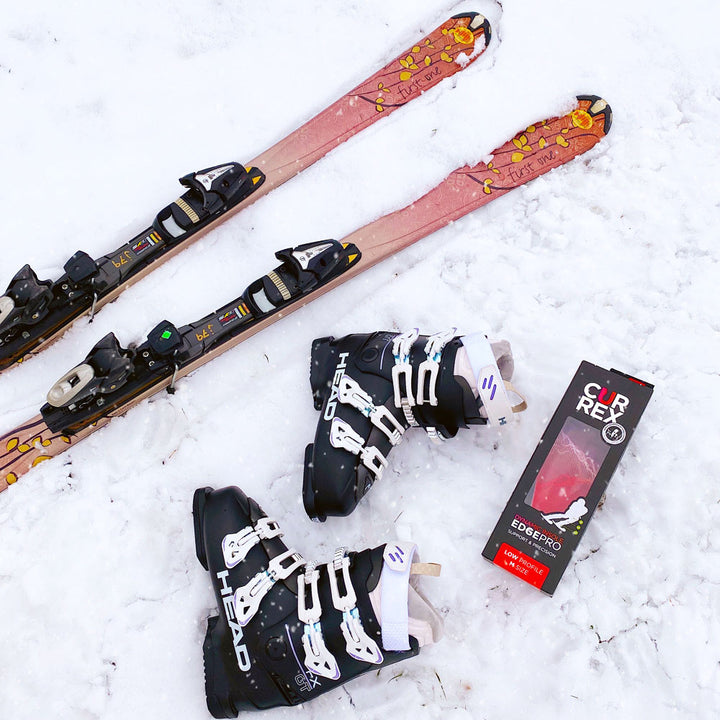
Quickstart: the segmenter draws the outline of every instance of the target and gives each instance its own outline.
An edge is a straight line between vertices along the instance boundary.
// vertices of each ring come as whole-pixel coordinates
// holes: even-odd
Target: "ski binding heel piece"
[[[37,323],[46,315],[48,307],[53,298],[52,281],[40,281],[30,266],[26,264],[16,274],[12,279],[5,293],[0,299],[0,331],[8,329],[18,324],[29,325]]]
[[[343,273],[360,259],[361,254],[355,245],[330,239],[281,250],[274,254],[282,264],[251,285],[246,292],[247,298],[257,310],[258,315],[267,314],[302,296],[307,294]]]
[[[246,167],[236,162],[231,162],[190,173],[180,178],[179,182],[188,189],[182,196],[159,212],[154,221],[154,226],[170,244],[175,243],[189,233],[204,226],[230,209],[247,197],[265,181],[265,175],[255,167]]]
[[[134,366],[129,352],[121,347],[114,333],[109,333],[96,344],[82,363],[71,370],[59,379],[48,392],[47,404],[55,408],[71,408],[81,403],[90,401],[97,398],[96,403],[103,404],[102,396],[113,392],[122,386],[132,372]]]

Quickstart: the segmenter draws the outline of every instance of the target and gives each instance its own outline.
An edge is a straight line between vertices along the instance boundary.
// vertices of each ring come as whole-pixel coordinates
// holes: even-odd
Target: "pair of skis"
[[[492,161],[458,169],[422,198],[357,230],[341,241],[325,240],[276,252],[280,265],[250,285],[237,299],[197,322],[179,328],[168,321],[159,324],[139,347],[123,348],[112,332],[98,343],[81,364],[69,371],[52,387],[38,416],[0,438],[0,492],[39,462],[54,457],[162,388],[172,389],[177,380],[296,309],[398,251],[511,190],[563,164],[594,146],[610,130],[611,112],[606,102],[597,96],[580,96],[573,112],[531,126],[494,151]],[[13,355],[13,363],[50,342],[72,319],[114,298],[122,289],[224,219],[305,168],[352,135],[460,69],[457,59],[462,55],[472,60],[486,48],[490,34],[489,24],[480,14],[468,13],[451,18],[429,36],[247,166],[232,162],[192,174],[181,180],[189,189],[180,199],[160,212],[151,227],[114,253],[96,261],[78,252],[66,266],[66,275],[55,283],[41,282],[25,268],[26,297],[49,290],[44,310],[71,306],[70,320],[61,319]],[[23,293],[7,293],[0,301],[0,339],[5,343],[6,320],[21,307]],[[26,341],[33,337],[32,322],[25,322]],[[78,294],[68,299],[68,289]]]

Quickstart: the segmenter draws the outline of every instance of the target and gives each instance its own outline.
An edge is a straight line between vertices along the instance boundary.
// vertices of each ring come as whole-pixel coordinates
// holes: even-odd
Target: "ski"
[[[248,163],[228,162],[185,175],[179,182],[187,189],[182,196],[159,212],[149,227],[112,252],[95,259],[83,251],[76,251],[64,266],[64,274],[56,280],[41,280],[28,264],[24,266],[13,277],[0,301],[0,371],[35,354],[55,340],[80,316],[94,313],[124,290],[217,225],[311,165],[346,140],[465,67],[485,50],[490,39],[490,24],[481,14],[469,12],[454,16],[355,88],[282,140]]]
[[[52,387],[39,415],[0,438],[0,490],[5,489],[33,466],[59,454],[162,388],[173,390],[177,380],[276,321],[384,259],[468,213],[589,150],[608,133],[612,119],[610,106],[598,96],[579,96],[576,108],[569,114],[534,124],[494,151],[492,161],[458,169],[422,198],[357,230],[340,241],[326,240],[276,252],[280,265],[248,286],[240,297],[199,321],[179,328],[168,321],[159,324],[138,347],[123,348],[112,332],[97,343],[82,363],[68,372]]]

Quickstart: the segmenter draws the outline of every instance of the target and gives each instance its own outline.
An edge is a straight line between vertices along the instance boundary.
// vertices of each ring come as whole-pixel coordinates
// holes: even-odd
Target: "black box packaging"
[[[615,370],[607,370],[583,361],[560,402],[505,508],[483,551],[484,557],[546,593],[553,594],[603,495],[653,391],[652,385]]]

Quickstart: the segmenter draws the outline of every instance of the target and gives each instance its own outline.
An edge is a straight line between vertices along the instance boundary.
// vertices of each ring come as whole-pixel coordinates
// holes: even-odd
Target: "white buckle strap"
[[[298,578],[298,619],[305,624],[302,640],[305,655],[304,664],[308,669],[317,674],[335,681],[340,678],[340,670],[336,659],[328,649],[325,644],[320,623],[322,610],[320,605],[318,588],[319,572],[312,563],[307,563],[304,571]],[[307,586],[310,586],[310,595],[311,605],[307,608],[306,597]]]
[[[333,562],[327,564],[331,593],[334,607],[343,613],[343,619],[341,623],[341,631],[346,642],[346,653],[355,659],[364,662],[379,664],[383,662],[383,655],[376,643],[364,630],[357,606],[357,598],[349,575],[349,559],[346,554],[346,548],[337,548]],[[341,595],[338,587],[337,572],[341,571],[345,594]]]
[[[447,343],[454,338],[457,328],[451,328],[450,330],[442,331],[434,334],[429,337],[424,349],[427,359],[420,364],[418,368],[418,381],[417,404],[423,404],[428,401],[432,406],[438,406],[438,400],[436,394],[436,386],[439,369],[439,365],[442,354],[442,351]],[[425,398],[425,376],[429,374],[428,387],[428,393],[429,397]]]
[[[373,472],[378,481],[382,476],[383,472],[388,463],[387,460],[375,446],[365,447],[363,438],[345,421],[335,417],[331,424],[329,440],[332,446],[339,449],[343,449],[360,456],[363,465]]]
[[[409,407],[416,405],[412,389],[412,367],[409,361],[411,347],[419,335],[419,328],[397,335],[393,341],[392,352],[395,359],[395,364],[392,369],[392,378],[394,393],[394,400],[396,408],[402,408],[404,399]],[[404,395],[400,384],[404,379]]]
[[[512,405],[510,401],[490,343],[485,335],[478,333],[462,337],[463,344],[466,349],[473,371],[477,379],[477,390],[488,418],[488,425],[504,425],[514,419]]]
[[[387,650],[398,651],[410,650],[408,624],[409,626],[408,587],[412,565],[412,561],[416,553],[416,545],[408,542],[387,543],[383,553],[383,566],[381,576],[382,590],[381,595],[382,637],[383,648]]]
[[[247,526],[237,533],[226,535],[222,541],[222,550],[225,564],[228,569],[233,568],[245,559],[249,550],[263,539],[269,539],[283,535],[277,522],[267,517],[259,518],[254,528],[251,526]]]
[[[271,560],[267,569],[256,574],[248,583],[237,590],[234,595],[234,600],[236,615],[239,624],[244,627],[254,616],[257,612],[261,601],[276,582],[287,578],[304,563],[302,556],[293,549],[289,549]]]
[[[388,438],[393,446],[397,445],[401,442],[404,431],[403,427],[385,406],[376,406],[373,402],[372,397],[354,380],[345,374],[341,377],[338,387],[338,399],[341,403],[349,405],[360,411],[364,415],[370,419],[373,425],[382,431]]]

